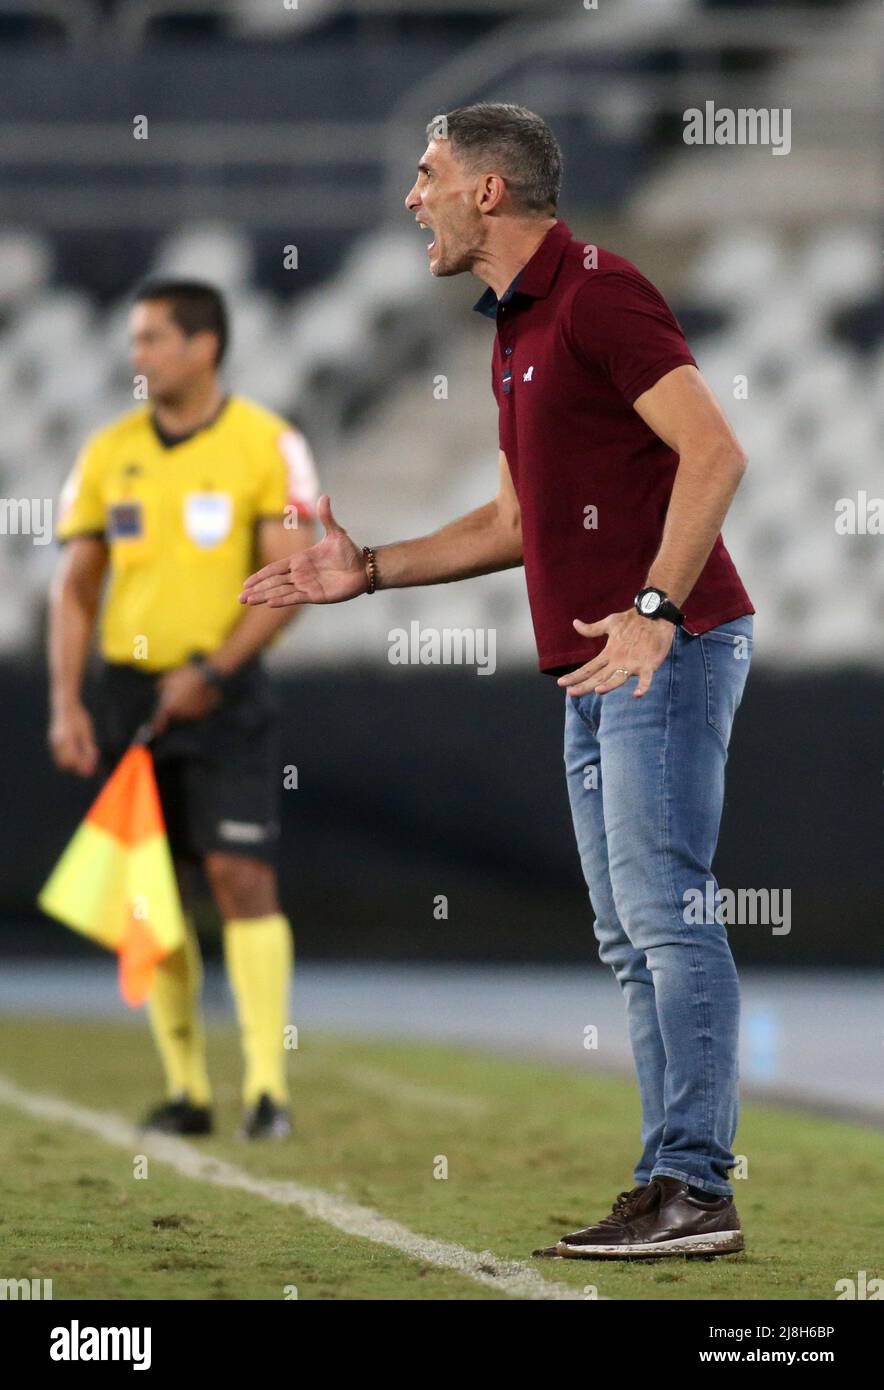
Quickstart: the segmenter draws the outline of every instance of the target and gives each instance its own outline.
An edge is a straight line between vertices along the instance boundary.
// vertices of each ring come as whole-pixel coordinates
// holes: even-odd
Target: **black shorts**
[[[234,674],[219,706],[202,720],[176,723],[151,742],[159,792],[172,854],[181,859],[202,860],[208,852],[219,851],[252,856],[275,864],[279,832],[279,789],[283,775],[278,750],[277,706],[268,674],[259,662],[252,662]],[[157,675],[126,665],[104,663],[100,678],[96,714],[96,734],[106,775],[114,768],[142,723],[150,718],[157,701]]]

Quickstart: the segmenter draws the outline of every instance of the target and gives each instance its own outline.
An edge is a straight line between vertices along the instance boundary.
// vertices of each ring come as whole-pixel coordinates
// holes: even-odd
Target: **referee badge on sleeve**
[[[142,502],[137,500],[127,499],[109,505],[107,511],[107,534],[112,541],[135,540],[143,537],[145,528]]]
[[[184,525],[188,536],[199,546],[209,548],[219,544],[230,534],[233,520],[233,499],[231,494],[222,492],[192,492],[184,496]]]

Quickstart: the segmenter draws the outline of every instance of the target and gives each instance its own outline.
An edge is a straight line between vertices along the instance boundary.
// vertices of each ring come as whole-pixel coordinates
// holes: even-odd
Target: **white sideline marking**
[[[344,1073],[344,1078],[357,1086],[403,1105],[410,1105],[458,1114],[464,1117],[478,1117],[487,1114],[488,1106],[484,1100],[473,1096],[459,1096],[427,1086],[415,1084],[383,1070],[360,1065],[348,1068]]]
[[[418,1234],[364,1206],[319,1189],[292,1182],[260,1179],[242,1168],[202,1153],[179,1137],[144,1133],[117,1115],[95,1111],[55,1097],[27,1092],[0,1076],[0,1101],[34,1116],[71,1125],[130,1153],[144,1153],[175,1169],[182,1176],[224,1188],[238,1189],[285,1206],[297,1207],[309,1217],[324,1222],[345,1233],[393,1248],[419,1261],[455,1271],[475,1281],[520,1299],[585,1301],[580,1289],[548,1280],[520,1261],[502,1260],[489,1251],[475,1253],[456,1243],[439,1241]]]

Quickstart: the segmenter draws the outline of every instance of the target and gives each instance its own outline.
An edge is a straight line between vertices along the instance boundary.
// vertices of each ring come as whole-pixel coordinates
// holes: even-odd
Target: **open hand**
[[[654,673],[668,654],[675,632],[674,625],[664,619],[650,620],[632,608],[590,624],[574,619],[573,626],[585,637],[607,636],[607,642],[600,654],[578,669],[558,678],[557,684],[567,689],[569,694],[577,696],[589,693],[604,693],[623,684],[634,674],[639,677],[633,696],[640,697],[650,688]]]
[[[356,546],[348,534],[334,519],[328,495],[319,498],[318,515],[326,533],[322,540],[308,549],[293,555],[270,563],[246,580],[238,601],[249,606],[265,603],[271,608],[307,603],[320,604],[346,601],[368,591],[368,579],[362,549]]]

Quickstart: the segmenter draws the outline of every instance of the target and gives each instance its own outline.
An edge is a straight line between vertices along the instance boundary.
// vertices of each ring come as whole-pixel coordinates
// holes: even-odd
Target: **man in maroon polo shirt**
[[[481,103],[434,118],[406,206],[434,235],[428,247],[430,271],[440,277],[471,271],[488,286],[474,308],[496,320],[491,382],[499,408],[500,484],[495,500],[424,538],[373,548],[356,546],[320,499],[325,539],[302,554],[269,565],[248,580],[240,601],[274,605],[339,602],[377,589],[447,582],[524,564],[541,671],[554,674],[566,694],[565,765],[578,848],[593,907],[600,959],[610,965],[622,987],[642,1106],[641,1154],[634,1167],[635,1186],[620,1193],[607,1217],[535,1253],[574,1258],[725,1254],[744,1248],[729,1178],[738,1113],[739,988],[725,926],[705,905],[719,902],[711,864],[718,836],[728,741],[750,663],[753,609],[719,532],[745,465],[744,456],[663,297],[635,266],[611,252],[576,240],[556,212],[561,176],[561,151],[546,122],[521,106]]]

